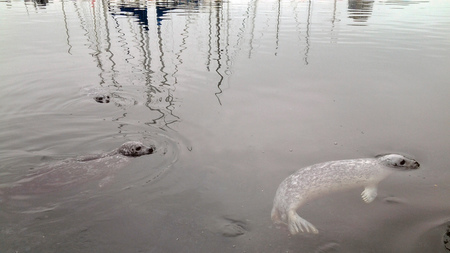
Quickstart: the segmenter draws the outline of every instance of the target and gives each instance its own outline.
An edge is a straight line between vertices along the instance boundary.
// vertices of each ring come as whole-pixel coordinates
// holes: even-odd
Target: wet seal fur
[[[117,151],[113,151],[113,153],[117,152],[125,156],[128,156],[135,157],[154,153],[155,147],[152,146],[148,147],[143,144],[143,143],[136,141],[130,141],[121,145],[121,146]]]
[[[7,188],[0,189],[0,195],[13,196],[17,199],[18,196],[25,196],[33,194],[47,193],[65,187],[79,184],[98,179],[100,180],[98,184],[100,188],[111,181],[114,176],[113,173],[128,163],[131,157],[137,157],[154,153],[156,148],[153,146],[147,146],[140,142],[136,141],[128,141],[123,144],[117,149],[106,153],[100,154],[89,155],[66,159],[58,162],[43,165],[37,168]]]
[[[271,215],[272,221],[276,224],[286,224],[291,234],[296,234],[300,232],[314,233],[318,233],[317,228],[309,222],[299,216],[296,211],[307,201],[332,192],[360,187],[365,187],[361,195],[363,200],[367,203],[373,202],[377,195],[377,184],[396,170],[410,170],[419,168],[420,164],[413,159],[397,154],[388,154],[373,158],[346,160],[333,161],[312,165],[299,170],[285,179],[278,187],[274,200]]]
[[[99,103],[109,103],[110,101],[110,96],[108,95],[98,95],[92,98],[94,99],[94,100]]]
[[[102,87],[98,87],[96,88],[84,88],[84,92],[88,94],[87,95],[93,99],[98,103],[110,103],[111,99],[111,95],[112,95],[109,91]]]
[[[448,226],[447,224],[447,228],[446,231],[443,236],[443,240],[444,246],[447,251],[450,251],[450,223]]]

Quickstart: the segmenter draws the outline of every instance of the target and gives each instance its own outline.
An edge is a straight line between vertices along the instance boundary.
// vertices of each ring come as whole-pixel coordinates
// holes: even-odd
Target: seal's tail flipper
[[[376,199],[377,193],[377,187],[375,186],[367,186],[361,194],[362,199],[367,203],[369,203]]]
[[[318,234],[319,231],[318,231],[316,227],[309,222],[299,216],[296,212],[291,210],[288,214],[288,227],[291,234],[296,234],[300,232],[304,232]]]

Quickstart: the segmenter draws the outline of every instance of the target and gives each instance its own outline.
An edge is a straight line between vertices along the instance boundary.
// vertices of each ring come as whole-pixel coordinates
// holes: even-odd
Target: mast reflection
[[[140,99],[127,95],[125,88],[131,85],[144,87],[145,104],[150,111],[147,123],[161,127],[166,127],[181,120],[177,110],[181,102],[180,86],[189,85],[184,78],[188,75],[195,73],[197,79],[206,80],[207,85],[214,85],[214,91],[210,93],[222,106],[222,99],[236,56],[252,58],[257,54],[268,52],[275,57],[280,57],[288,44],[288,50],[297,52],[299,60],[306,66],[310,64],[313,44],[324,40],[336,43],[341,19],[346,15],[356,24],[366,23],[372,13],[374,0],[349,0],[345,2],[333,1],[329,3],[317,2],[310,0],[275,0],[269,4],[256,0],[233,4],[228,1],[212,0],[181,0],[177,1],[165,0],[134,1],[124,0],[112,1],[100,0],[98,1],[62,1],[61,9],[63,13],[67,42],[67,53],[72,54],[77,48],[71,38],[81,31],[70,31],[75,26],[68,10],[71,5],[76,12],[75,18],[86,41],[85,45],[89,50],[98,70],[99,86],[109,89],[114,105],[123,108],[136,104]],[[312,10],[318,5],[328,5],[332,10],[327,17]],[[315,27],[315,19],[328,18],[329,29]],[[296,32],[298,41],[286,41],[286,33]],[[329,30],[329,39],[325,33],[319,34],[318,30]]]

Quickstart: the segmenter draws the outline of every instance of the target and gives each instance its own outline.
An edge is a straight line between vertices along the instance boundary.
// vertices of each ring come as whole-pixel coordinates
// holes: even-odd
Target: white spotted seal
[[[99,179],[99,188],[111,180],[113,172],[125,165],[130,158],[154,153],[156,147],[150,146],[146,146],[142,143],[137,141],[128,141],[121,145],[119,148],[107,153],[102,154],[90,155],[67,159],[54,163],[44,165],[32,170],[32,172],[6,188],[1,190],[0,193],[10,196],[20,196],[50,192],[61,188],[86,182]]]
[[[299,216],[296,211],[299,208],[306,202],[312,199],[331,192],[360,187],[365,187],[361,195],[363,200],[367,203],[373,202],[377,195],[377,187],[378,183],[396,170],[409,170],[419,168],[419,163],[413,159],[408,158],[402,155],[394,154],[388,154],[373,158],[333,161],[313,165],[300,169],[296,172],[285,179],[278,187],[274,200],[271,215],[272,221],[276,224],[286,224],[291,234],[296,234],[300,232],[318,233],[317,228],[309,222]]]

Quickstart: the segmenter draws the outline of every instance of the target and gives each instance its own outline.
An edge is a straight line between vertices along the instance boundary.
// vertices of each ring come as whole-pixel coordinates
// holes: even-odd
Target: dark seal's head
[[[417,169],[421,166],[420,165],[416,160],[397,154],[389,154],[385,155],[377,156],[377,158],[380,162],[383,165],[392,168],[402,170],[410,170]]]
[[[155,147],[151,146],[150,147],[146,146],[142,143],[137,141],[130,141],[121,145],[121,146],[118,150],[119,153],[126,156],[130,156],[135,157],[150,154],[154,153]]]
[[[109,103],[110,101],[110,96],[108,95],[98,95],[94,97],[94,100],[99,103]]]

